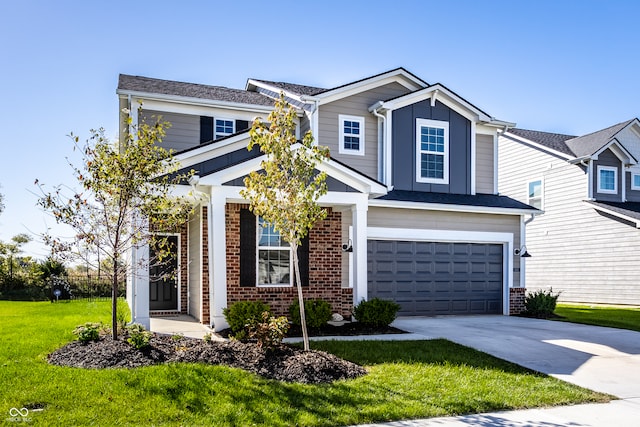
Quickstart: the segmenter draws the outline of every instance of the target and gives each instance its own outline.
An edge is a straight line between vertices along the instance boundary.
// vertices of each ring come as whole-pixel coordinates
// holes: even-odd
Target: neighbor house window
[[[448,184],[449,180],[449,126],[448,122],[439,121],[424,119],[417,119],[416,124],[416,145],[417,151],[416,160],[417,182],[431,183]]]
[[[362,117],[339,115],[339,153],[346,154],[364,155],[364,118]]]
[[[603,166],[598,166],[597,183],[598,192],[603,193],[617,194],[617,167]]]
[[[234,133],[234,121],[226,119],[215,119],[215,134],[214,138],[217,139],[230,135]]]
[[[529,205],[538,209],[543,209],[543,191],[542,180],[536,180],[528,183],[528,203]]]
[[[640,174],[638,173],[632,173],[631,180],[631,189],[634,190],[640,190]]]
[[[271,224],[258,217],[257,236],[257,282],[259,286],[290,285],[292,276],[291,250],[289,244],[281,238],[280,233],[275,230]]]

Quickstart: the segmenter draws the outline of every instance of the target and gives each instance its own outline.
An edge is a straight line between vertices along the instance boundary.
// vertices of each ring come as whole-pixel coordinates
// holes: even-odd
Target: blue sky
[[[497,118],[518,123],[518,127],[570,134],[585,134],[640,115],[640,58],[637,52],[640,40],[637,21],[640,1],[542,1],[331,1],[170,1],[108,1],[22,1],[0,3],[0,146],[0,192],[4,194],[6,209],[0,216],[0,241],[22,232],[38,235],[55,222],[36,207],[35,178],[48,185],[74,183],[65,157],[72,155],[72,144],[66,136],[71,132],[87,138],[90,128],[104,127],[112,138],[117,134],[118,107],[115,92],[119,73],[241,88],[249,77],[331,87],[402,66],[430,83],[440,82]],[[43,259],[48,250],[36,242],[27,245],[27,253]]]

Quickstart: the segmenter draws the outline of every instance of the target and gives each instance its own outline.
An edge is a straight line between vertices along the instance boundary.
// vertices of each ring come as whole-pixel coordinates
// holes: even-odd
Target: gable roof
[[[273,99],[256,92],[252,92],[224,87],[167,80],[138,76],[119,74],[117,94],[129,94],[142,95],[155,94],[220,101],[233,103],[259,105],[273,107]]]
[[[640,228],[640,202],[613,202],[591,201],[584,201],[592,206],[597,210],[606,214],[619,218],[632,224],[637,228]]]
[[[278,82],[259,79],[248,79],[251,81],[260,82],[278,89],[298,95],[307,95],[312,96],[325,91],[328,89],[322,88],[292,83],[284,82]]]
[[[570,139],[575,138],[575,136],[524,129],[513,128],[508,130],[508,132],[515,135],[539,144],[551,149],[573,157],[574,154],[565,142]]]
[[[581,157],[593,155],[611,141],[615,136],[618,133],[636,119],[632,119],[589,134],[577,137],[566,141],[566,145],[570,148],[576,157]]]

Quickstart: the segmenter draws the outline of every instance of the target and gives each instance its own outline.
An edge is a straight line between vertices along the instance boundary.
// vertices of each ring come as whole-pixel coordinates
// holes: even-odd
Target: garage
[[[369,240],[367,245],[368,253],[367,263],[368,275],[368,298],[378,298],[396,301],[401,306],[398,316],[416,316],[490,314],[502,314],[504,281],[503,276],[503,244],[383,240]]]

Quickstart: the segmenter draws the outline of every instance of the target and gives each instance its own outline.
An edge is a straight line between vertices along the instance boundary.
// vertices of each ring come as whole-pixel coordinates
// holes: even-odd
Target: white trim
[[[608,149],[620,160],[624,163],[631,165],[635,165],[637,163],[627,149],[615,138],[614,138],[606,144],[593,154],[592,157],[597,160],[599,155]]]
[[[471,189],[471,195],[476,195],[476,183],[477,177],[476,178],[477,163],[476,165],[477,157],[477,153],[476,130],[476,122],[471,120],[471,158],[470,167]]]
[[[415,181],[421,183],[444,184],[449,184],[449,122],[420,118],[416,118],[415,141],[414,139],[416,158],[416,172]],[[443,137],[444,141],[443,148],[443,152],[423,150],[421,146],[421,131],[424,127],[440,129],[443,129]],[[421,176],[421,162],[422,154],[432,154],[444,157],[443,158],[443,178],[431,178]]]
[[[184,109],[179,110],[177,106],[175,111],[171,110],[165,110],[168,112],[179,112],[199,106],[204,107],[217,107],[231,110],[264,112],[268,113],[273,110],[273,106],[266,106],[255,104],[239,103],[216,100],[209,100],[201,98],[188,97],[175,95],[168,95],[138,91],[118,90],[115,92],[119,95],[129,95],[136,101],[143,101],[145,105],[152,102],[159,102],[179,104],[185,104]]]
[[[631,190],[640,190],[640,185],[635,185],[634,177],[636,177],[640,178],[640,173],[631,172]]]
[[[377,76],[371,77],[315,95],[314,97],[321,101],[321,104],[325,104],[369,90],[392,83],[397,83],[412,91],[418,90],[425,87],[425,83],[419,80],[414,76],[402,69],[397,69]]]
[[[513,287],[513,270],[512,265],[514,233],[451,230],[415,229],[369,227],[367,230],[368,240],[392,240],[415,241],[457,242],[466,243],[488,243],[503,244],[503,315],[509,315],[509,289]]]
[[[605,194],[618,194],[618,179],[619,181],[618,172],[618,167],[611,166],[597,165],[597,192]],[[602,188],[601,184],[601,172],[604,171],[614,172],[614,186],[613,190],[607,189]]]
[[[621,190],[621,200],[622,202],[626,202],[626,174],[624,161],[621,161]]]
[[[255,248],[256,256],[255,275],[256,273],[255,279],[256,287],[261,288],[286,287],[293,287],[293,280],[294,276],[292,250],[291,246],[260,246],[260,228],[266,229],[266,227],[262,227],[260,223],[260,217],[256,215],[255,218],[256,223]],[[260,283],[259,277],[260,275],[260,261],[259,254],[260,250],[289,251],[289,283]],[[264,222],[268,224],[265,220]]]
[[[236,126],[235,119],[224,117],[213,117],[213,139],[214,141],[233,134],[235,133]],[[229,122],[231,122],[232,131],[231,132],[227,132],[217,133],[216,129],[217,127],[217,123],[218,121]]]
[[[390,200],[383,200],[373,199],[369,201],[369,207],[378,207],[422,210],[476,213],[502,214],[509,215],[534,214],[539,214],[544,213],[540,210],[534,211],[527,209],[518,209],[494,207],[482,206],[475,206],[448,204],[429,203],[419,202],[413,202]]]
[[[209,252],[210,312],[210,322],[217,332],[229,326],[228,325],[223,314],[223,310],[227,305],[227,281],[226,258],[226,204],[225,189],[218,187],[211,188],[211,201],[209,205],[209,225],[208,234]]]
[[[244,134],[244,133],[221,141],[212,143],[201,146],[195,147],[191,150],[180,153],[174,156],[174,160],[179,163],[180,168],[187,167],[239,150],[247,147],[250,137],[248,133]]]
[[[340,154],[355,155],[365,156],[365,118],[361,116],[353,116],[338,114],[339,137],[338,144]],[[359,146],[358,150],[350,149],[345,148],[345,137],[354,135],[350,134],[345,134],[344,129],[344,122],[346,121],[355,122],[359,124],[359,130],[360,132],[358,136],[359,140]]]
[[[593,208],[597,210],[608,214],[632,223],[638,229],[640,229],[640,220],[610,209],[603,207],[590,203],[589,205]]]
[[[531,201],[532,199],[536,199],[538,197],[530,197],[530,184],[537,182],[540,182],[540,197],[539,195],[540,202],[540,206],[539,210],[544,210],[544,179],[542,178],[535,178],[537,179],[532,179],[527,181],[526,184],[526,193],[527,205],[528,203],[531,207],[532,206]]]
[[[390,109],[385,112],[386,121],[385,134],[385,178],[384,183],[389,191],[391,191],[393,187],[393,162],[392,139],[392,129],[393,125],[392,120],[393,115]]]
[[[494,164],[493,173],[493,193],[498,195],[499,191],[499,148],[498,137],[497,133],[493,133],[493,166]]]
[[[593,161],[588,161],[588,163],[586,166],[586,170],[588,177],[587,199],[593,200],[594,182],[593,163],[594,165]]]

